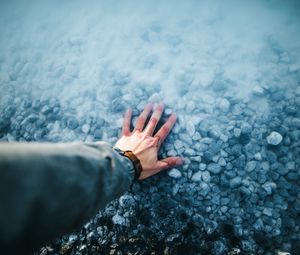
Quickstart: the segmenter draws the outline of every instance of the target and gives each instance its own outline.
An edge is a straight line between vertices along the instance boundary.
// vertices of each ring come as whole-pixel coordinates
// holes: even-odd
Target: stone
[[[266,206],[263,210],[263,214],[270,217],[272,216],[272,209],[267,207]]]
[[[233,132],[235,137],[238,137],[236,138],[240,137],[241,133],[241,129],[237,128],[234,128]]]
[[[84,124],[81,129],[82,129],[82,132],[86,134],[88,134],[90,129],[90,125],[88,124]]]
[[[112,219],[113,223],[117,225],[124,225],[125,227],[126,223],[126,219],[122,216],[118,214],[117,214],[113,216]]]
[[[206,164],[204,163],[200,163],[199,168],[201,170],[205,170],[206,168]]]
[[[267,182],[262,185],[263,189],[267,192],[268,195],[271,195],[274,189],[275,190],[277,187],[276,183],[272,182]]]
[[[174,168],[168,171],[168,175],[172,178],[177,179],[181,177],[182,175],[181,171],[177,170],[179,169]]]
[[[209,193],[210,189],[209,185],[207,183],[203,182],[201,182],[200,185],[200,189],[199,194],[203,196],[205,196]]]
[[[268,144],[276,146],[280,144],[283,138],[281,134],[275,131],[273,131],[267,138],[267,142]]]
[[[257,162],[255,161],[250,161],[248,162],[247,162],[246,166],[246,170],[247,172],[251,172],[256,168]]]
[[[192,181],[196,182],[200,182],[201,181],[202,173],[203,172],[199,171],[195,173],[194,173],[191,179]]]
[[[210,163],[207,167],[207,168],[211,173],[215,174],[219,174],[221,171],[221,166],[215,163]]]
[[[256,85],[255,87],[254,85],[252,92],[254,93],[252,94],[258,95],[259,95],[259,96],[264,94],[264,89],[260,86]]]
[[[78,121],[74,118],[70,118],[67,123],[67,126],[71,129],[76,129],[79,125]]]
[[[225,98],[224,98],[220,100],[218,106],[220,110],[224,112],[228,112],[228,111],[230,107],[230,102]]]
[[[262,160],[262,157],[260,152],[254,154],[254,158],[258,161]]]
[[[230,180],[230,186],[231,188],[235,188],[239,187],[242,183],[242,178],[238,176]]]
[[[174,143],[174,146],[176,150],[178,150],[182,148],[183,146],[183,145],[182,141],[178,140],[177,139]]]
[[[192,121],[190,120],[188,120],[186,124],[186,129],[189,136],[192,137],[194,134],[196,130],[195,131],[195,127]]]
[[[203,171],[202,174],[202,179],[205,183],[209,183],[211,179],[210,173],[207,171]]]
[[[249,123],[245,122],[243,122],[241,126],[241,133],[246,134],[247,134],[251,133],[252,129],[252,127]]]
[[[221,157],[218,162],[218,165],[222,166],[226,166],[226,160],[222,157]]]
[[[227,249],[224,243],[218,240],[219,241],[215,241],[214,244],[214,252],[213,254],[217,255],[221,255],[225,254],[225,253]]]
[[[127,195],[126,194],[122,195],[119,199],[119,202],[121,207],[128,207],[133,206],[135,201],[133,197],[131,195]]]

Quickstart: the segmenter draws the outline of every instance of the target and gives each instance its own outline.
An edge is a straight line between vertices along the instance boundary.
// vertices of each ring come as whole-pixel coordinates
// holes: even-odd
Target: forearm
[[[0,199],[1,203],[0,220],[0,233],[1,243],[10,245],[12,240],[25,240],[28,247],[28,238],[36,243],[41,243],[58,235],[69,231],[81,225],[91,217],[109,201],[117,197],[129,187],[132,177],[122,163],[123,158],[111,149],[108,144],[100,142],[92,144],[75,143],[63,144],[34,143],[14,144],[0,144],[0,169],[1,173],[0,184]]]

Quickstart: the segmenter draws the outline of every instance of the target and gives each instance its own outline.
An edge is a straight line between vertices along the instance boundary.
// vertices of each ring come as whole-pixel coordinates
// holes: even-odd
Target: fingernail
[[[183,160],[180,158],[176,160],[176,163],[179,164],[183,164]]]

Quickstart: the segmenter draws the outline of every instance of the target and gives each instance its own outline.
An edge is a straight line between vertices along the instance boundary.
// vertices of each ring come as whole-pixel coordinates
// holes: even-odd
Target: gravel
[[[93,141],[102,140],[114,144],[119,136],[125,108],[132,107],[134,121],[147,102],[166,101],[165,121],[171,112],[177,113],[177,123],[159,150],[159,158],[180,155],[186,160],[183,166],[164,171],[142,182],[137,182],[122,196],[109,203],[83,227],[44,246],[37,254],[259,254],[275,255],[277,250],[297,254],[300,249],[300,190],[299,157],[300,127],[299,50],[293,43],[283,43],[292,36],[291,42],[299,42],[299,33],[291,33],[290,23],[299,28],[299,18],[291,4],[274,4],[253,2],[253,9],[235,5],[245,23],[233,22],[236,12],[223,3],[217,8],[209,3],[190,9],[188,1],[154,13],[150,5],[137,4],[130,20],[124,8],[109,8],[98,1],[94,8],[78,4],[62,5],[61,12],[51,11],[52,5],[39,5],[38,13],[46,18],[41,21],[34,20],[35,14],[23,19],[21,13],[35,8],[30,4],[17,8],[7,3],[8,8],[0,8],[0,22],[7,24],[1,27],[0,82],[0,140],[5,141],[31,141],[50,142]],[[255,23],[251,11],[259,9]],[[193,13],[191,9],[203,10],[203,15]],[[81,26],[69,27],[82,19]],[[120,21],[112,23],[111,16]],[[113,29],[109,29],[107,24],[113,24]],[[256,29],[261,22],[263,29]],[[33,18],[29,25],[25,21]],[[237,35],[240,43],[236,46]],[[275,23],[268,17],[274,17]]]

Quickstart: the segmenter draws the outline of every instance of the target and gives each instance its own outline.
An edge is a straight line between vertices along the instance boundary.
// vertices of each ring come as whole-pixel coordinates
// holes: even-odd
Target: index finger
[[[159,142],[158,146],[160,146],[166,138],[170,132],[176,122],[177,117],[175,113],[172,113],[171,115],[165,123],[159,130],[155,135],[154,137],[159,137]]]
[[[122,135],[128,136],[129,134],[130,136],[130,126],[131,122],[132,110],[130,107],[126,112],[124,116],[124,120],[122,130]]]

